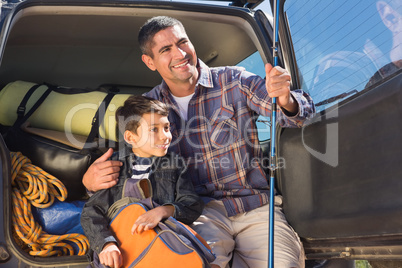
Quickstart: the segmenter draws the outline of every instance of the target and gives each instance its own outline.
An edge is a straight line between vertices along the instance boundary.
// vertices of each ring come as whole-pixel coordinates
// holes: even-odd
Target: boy
[[[190,179],[185,177],[184,161],[176,156],[166,155],[172,138],[169,122],[167,117],[169,112],[167,105],[159,101],[143,96],[130,96],[116,112],[116,120],[120,131],[124,133],[125,147],[112,157],[124,163],[120,171],[118,184],[108,189],[96,192],[84,206],[81,218],[81,224],[93,250],[98,254],[100,263],[110,267],[120,267],[123,263],[122,257],[117,241],[108,227],[110,219],[106,216],[109,208],[112,204],[122,198],[124,182],[130,178],[137,179],[149,178],[152,188],[152,200],[160,205],[140,216],[133,225],[131,232],[141,232],[152,229],[162,220],[172,216],[186,224],[190,224],[200,216],[204,205],[194,190]]]

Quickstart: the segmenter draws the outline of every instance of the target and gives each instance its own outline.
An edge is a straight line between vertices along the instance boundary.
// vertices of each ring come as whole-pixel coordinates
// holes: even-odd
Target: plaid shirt
[[[267,93],[264,79],[239,67],[223,67],[209,68],[199,59],[199,78],[195,89],[195,93],[189,103],[187,121],[181,118],[178,106],[164,81],[145,95],[162,101],[171,105],[172,109],[169,115],[173,140],[169,150],[179,154],[186,159],[188,168],[187,173],[194,185],[196,191],[206,203],[212,199],[223,200],[228,216],[233,216],[239,213],[246,212],[268,203],[269,199],[269,188],[265,173],[261,165],[262,153],[259,144],[256,127],[257,115],[270,116],[271,108],[271,100]],[[282,127],[301,127],[305,119],[312,116],[315,111],[314,105],[310,96],[300,90],[290,92],[299,103],[299,111],[297,115],[288,118],[279,108],[278,121]]]

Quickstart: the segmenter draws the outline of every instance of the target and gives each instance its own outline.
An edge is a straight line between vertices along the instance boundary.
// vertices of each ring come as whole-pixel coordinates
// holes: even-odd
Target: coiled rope
[[[12,217],[14,229],[17,235],[29,248],[29,254],[35,256],[51,256],[74,255],[74,249],[72,243],[78,246],[78,255],[85,255],[88,249],[89,245],[88,239],[83,235],[78,233],[61,235],[55,235],[47,234],[35,220],[32,214],[31,205],[40,208],[45,208],[51,206],[56,198],[61,201],[65,200],[67,196],[67,191],[65,186],[58,179],[36,166],[32,164],[30,160],[19,152],[11,152],[12,180],[12,188],[13,213]]]

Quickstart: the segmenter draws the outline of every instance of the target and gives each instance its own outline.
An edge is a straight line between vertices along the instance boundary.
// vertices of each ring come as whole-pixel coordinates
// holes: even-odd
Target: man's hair
[[[159,114],[164,116],[168,116],[169,112],[169,106],[160,101],[144,96],[130,96],[124,103],[124,105],[119,107],[116,111],[115,116],[118,128],[122,133],[126,130],[129,130],[135,133],[140,125],[140,121],[144,114],[150,113],[154,113]]]
[[[178,20],[174,18],[165,16],[158,16],[150,19],[145,22],[145,23],[140,29],[138,36],[138,40],[140,48],[142,53],[149,56],[153,58],[152,48],[154,44],[153,41],[154,36],[160,31],[165,29],[171,27],[178,25],[185,31],[183,24]]]

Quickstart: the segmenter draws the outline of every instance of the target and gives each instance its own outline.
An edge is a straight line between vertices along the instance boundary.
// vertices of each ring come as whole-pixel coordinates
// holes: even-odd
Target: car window
[[[310,93],[319,111],[382,81],[391,75],[399,71],[402,65],[402,0],[363,0],[359,1],[341,0],[324,1],[316,0],[286,0],[284,10],[288,21],[293,45],[303,89]]]

